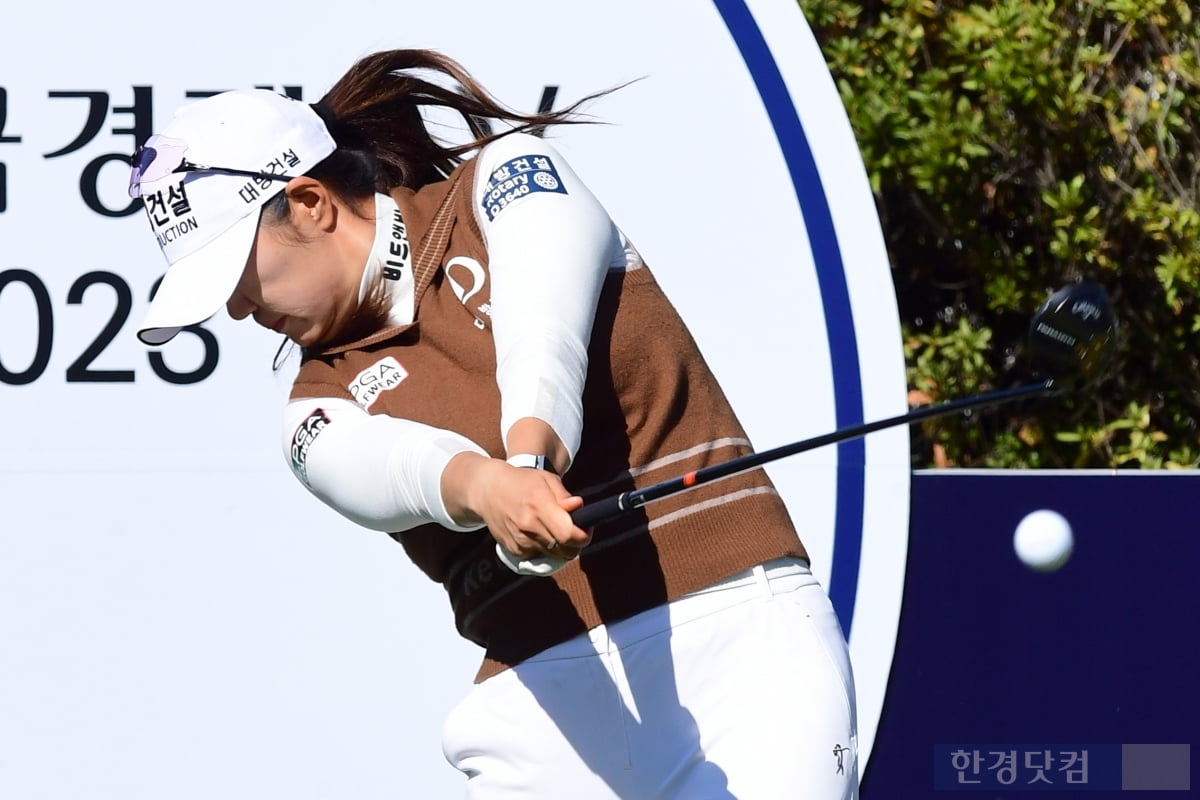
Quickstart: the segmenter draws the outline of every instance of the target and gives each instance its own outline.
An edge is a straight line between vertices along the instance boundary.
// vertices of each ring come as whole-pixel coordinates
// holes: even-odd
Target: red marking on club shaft
[[[694,471],[686,474],[682,477],[682,483],[684,487],[693,487],[696,483],[696,472]]]

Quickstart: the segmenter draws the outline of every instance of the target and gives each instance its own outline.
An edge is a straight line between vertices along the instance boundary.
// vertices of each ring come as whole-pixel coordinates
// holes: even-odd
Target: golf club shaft
[[[579,528],[588,528],[643,506],[650,502],[670,496],[694,487],[756,468],[779,459],[832,444],[858,438],[879,430],[983,407],[998,405],[1020,399],[1053,395],[1060,391],[1052,378],[1039,382],[918,408],[901,415],[845,428],[826,434],[756,453],[752,453],[694,471],[673,479],[592,502],[572,513],[572,520]]]

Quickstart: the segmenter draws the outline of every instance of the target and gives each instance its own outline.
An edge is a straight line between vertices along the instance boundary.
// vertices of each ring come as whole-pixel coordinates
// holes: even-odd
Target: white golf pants
[[[472,800],[646,798],[776,800],[801,798],[844,800],[858,797],[855,697],[846,644],[827,596],[802,559],[779,559],[668,604],[569,640],[477,685],[449,715],[443,733],[443,749],[450,763],[467,775],[467,797]]]

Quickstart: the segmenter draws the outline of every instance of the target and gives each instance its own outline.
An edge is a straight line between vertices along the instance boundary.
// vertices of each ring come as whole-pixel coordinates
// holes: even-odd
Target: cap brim
[[[149,345],[161,345],[173,338],[182,328],[202,322],[212,316],[228,301],[239,281],[254,243],[260,214],[252,213],[237,222],[214,240],[169,266],[137,335],[142,342]]]

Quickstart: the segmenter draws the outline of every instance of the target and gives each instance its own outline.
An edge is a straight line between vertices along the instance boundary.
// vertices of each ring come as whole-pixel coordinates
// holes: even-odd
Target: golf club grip
[[[630,493],[626,492],[591,502],[571,513],[571,517],[574,524],[581,529],[587,529],[616,517],[631,509],[624,504]]]

